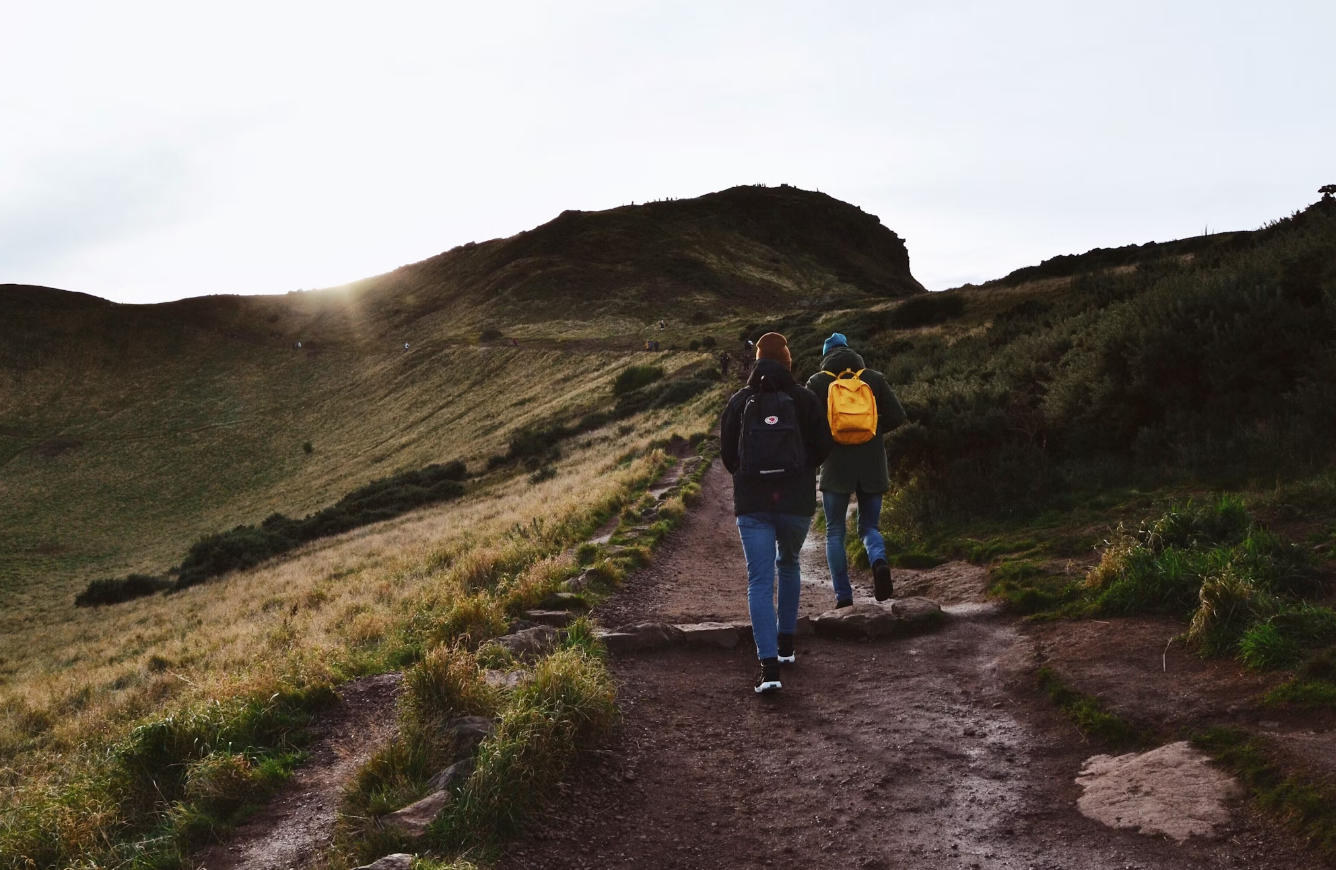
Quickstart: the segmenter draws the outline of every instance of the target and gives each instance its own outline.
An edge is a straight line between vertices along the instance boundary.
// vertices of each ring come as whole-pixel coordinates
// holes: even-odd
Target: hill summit
[[[152,305],[116,305],[93,297],[46,288],[0,285],[0,311],[22,308],[26,334],[10,336],[14,349],[39,354],[42,342],[61,336],[158,332],[165,326],[216,333],[228,338],[275,345],[303,341],[324,345],[400,339],[475,338],[480,329],[606,318],[641,321],[703,319],[898,298],[926,292],[912,275],[906,243],[875,216],[827,195],[783,185],[778,187],[741,186],[691,199],[661,201],[594,212],[567,211],[537,228],[506,238],[467,244],[385,274],[328,289],[277,296],[216,295]]]
[[[512,237],[464,246],[350,287],[368,302],[394,306],[411,297],[416,314],[468,303],[527,320],[567,315],[571,305],[591,306],[601,314],[659,315],[662,311],[694,306],[734,312],[799,307],[846,297],[901,297],[925,291],[912,276],[905,242],[872,215],[827,195],[783,185],[777,188],[742,186],[688,200],[668,200],[595,212],[566,211],[550,222]]]

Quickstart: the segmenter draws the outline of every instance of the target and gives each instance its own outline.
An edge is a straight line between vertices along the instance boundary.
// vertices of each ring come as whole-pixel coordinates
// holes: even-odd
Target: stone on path
[[[493,642],[503,647],[516,657],[525,658],[537,658],[553,650],[560,643],[560,636],[557,630],[550,626],[540,625],[497,638]]]
[[[492,688],[503,689],[515,689],[529,673],[523,670],[507,671],[492,669],[487,669],[482,672],[482,681]]]
[[[666,648],[684,642],[684,633],[675,626],[664,623],[642,623],[635,625],[624,626],[612,631],[600,631],[599,636],[609,651],[615,653],[648,651]]]
[[[945,618],[939,605],[926,598],[907,598],[893,600],[885,604],[869,603],[857,603],[851,606],[830,610],[815,617],[812,622],[816,635],[840,639],[867,640],[904,636],[926,630],[940,623]]]
[[[405,853],[395,853],[385,856],[368,865],[356,869],[358,870],[409,870],[414,859],[413,855]]]
[[[560,628],[566,627],[572,621],[572,614],[566,610],[526,610],[524,614],[524,619],[532,623]]]
[[[486,717],[476,716],[464,716],[453,719],[446,723],[446,730],[454,734],[456,751],[462,754],[466,753],[471,754],[483,740],[494,732],[496,725],[495,721]]]
[[[575,610],[582,611],[587,610],[589,606],[587,601],[579,595],[573,592],[557,591],[543,601],[541,608],[547,610],[561,610],[570,611]],[[591,572],[587,571],[578,576],[583,577]],[[588,586],[587,581],[584,585]]]
[[[432,777],[426,785],[434,792],[451,790],[455,784],[467,779],[474,771],[476,764],[474,757],[470,756],[449,766]]]
[[[451,801],[453,797],[452,792],[445,790],[439,790],[404,808],[384,816],[380,820],[382,826],[399,829],[411,837],[421,837],[428,827]]]
[[[718,647],[724,649],[734,649],[740,641],[740,634],[738,628],[733,623],[705,622],[690,624],[680,624],[675,627],[682,631],[686,645],[694,647],[707,646]]]
[[[1076,782],[1084,789],[1077,805],[1081,813],[1111,827],[1137,829],[1143,834],[1165,834],[1182,843],[1191,836],[1213,836],[1230,818],[1226,802],[1241,792],[1232,777],[1210,766],[1208,757],[1185,742],[1176,742],[1145,753],[1116,756],[1098,755],[1087,760]]]

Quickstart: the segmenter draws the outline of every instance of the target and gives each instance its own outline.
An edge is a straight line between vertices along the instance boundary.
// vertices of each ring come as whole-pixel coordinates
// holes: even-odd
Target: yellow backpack
[[[838,444],[853,445],[865,443],[876,436],[878,423],[878,415],[874,393],[870,385],[861,380],[862,368],[857,372],[846,368],[839,376],[826,370],[822,372],[834,378],[828,389],[828,420],[834,441]]]

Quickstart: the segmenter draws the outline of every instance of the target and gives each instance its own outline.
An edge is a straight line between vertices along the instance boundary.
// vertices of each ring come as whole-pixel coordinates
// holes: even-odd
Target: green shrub
[[[259,526],[241,525],[229,531],[205,536],[192,545],[182,562],[174,589],[184,589],[233,570],[243,570],[289,551],[306,542],[399,516],[418,507],[456,498],[463,494],[467,470],[463,463],[435,464],[374,481],[351,492],[334,505],[298,520],[276,513],[265,519]]]
[[[618,374],[613,385],[613,396],[622,396],[663,378],[664,372],[663,367],[650,365],[632,365]]]
[[[701,342],[693,338],[688,344],[688,350],[692,351],[696,351],[700,350],[701,346]]]
[[[702,348],[709,350],[714,349],[717,345],[716,339],[712,336],[705,336],[700,343]]]
[[[962,297],[952,294],[928,294],[912,297],[890,311],[886,319],[887,325],[895,329],[910,329],[942,323],[960,316],[964,313],[964,301]]]
[[[504,333],[499,329],[494,327],[490,327],[483,330],[480,335],[480,341],[485,342],[491,342],[503,338]]]
[[[697,378],[693,377],[660,382],[645,386],[623,395],[618,400],[614,412],[619,419],[646,411],[679,405],[711,389],[715,382],[708,378]]]
[[[1291,666],[1298,660],[1300,652],[1298,644],[1294,638],[1286,635],[1271,621],[1255,623],[1244,631],[1239,641],[1239,660],[1248,667],[1257,670],[1269,670]]]
[[[114,604],[152,595],[172,587],[172,582],[164,578],[138,574],[132,574],[122,578],[108,578],[91,581],[84,590],[76,595],[74,602],[77,607],[85,607]]]

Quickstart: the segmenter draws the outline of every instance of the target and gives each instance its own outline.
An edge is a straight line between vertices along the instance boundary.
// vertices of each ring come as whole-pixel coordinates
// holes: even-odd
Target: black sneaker
[[[769,658],[761,661],[762,668],[754,689],[757,694],[775,691],[781,689],[782,685],[780,679],[778,658]]]
[[[879,559],[873,566],[874,584],[874,597],[879,602],[892,598],[894,593],[891,571],[886,560]]]
[[[837,599],[836,605],[836,609],[840,609],[852,606],[853,604],[852,599]]]
[[[778,645],[778,663],[793,663],[796,661],[795,650],[795,636],[792,634],[780,633],[777,637]]]

